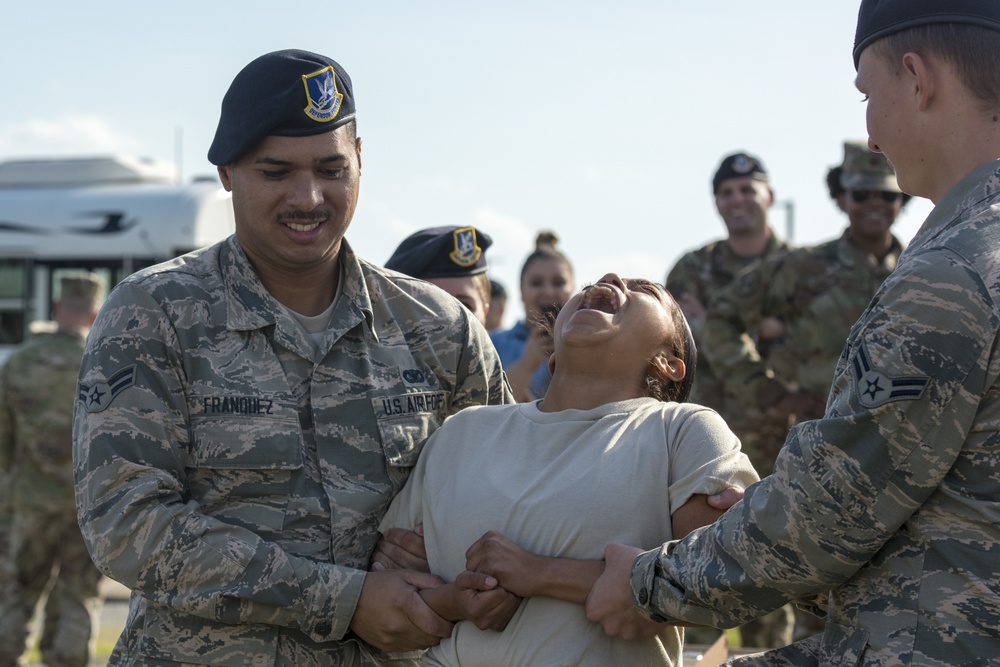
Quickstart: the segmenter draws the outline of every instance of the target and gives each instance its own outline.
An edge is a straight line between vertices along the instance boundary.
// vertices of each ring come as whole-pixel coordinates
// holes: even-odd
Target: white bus
[[[234,222],[230,196],[216,179],[179,185],[172,165],[121,156],[117,157],[0,161],[0,361],[13,345],[20,343],[51,320],[51,305],[58,297],[59,278],[86,270],[103,276],[109,288],[137,270],[219,241],[234,232]]]

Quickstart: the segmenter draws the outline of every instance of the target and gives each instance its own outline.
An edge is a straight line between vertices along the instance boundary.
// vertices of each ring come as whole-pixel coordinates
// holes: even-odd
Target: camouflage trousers
[[[9,544],[10,553],[4,564],[5,573],[0,577],[5,584],[0,597],[0,667],[14,667],[25,648],[31,618],[40,599],[48,593],[39,645],[43,662],[49,667],[85,667],[89,661],[92,619],[98,599],[98,586],[101,575],[90,559],[76,521],[75,512],[58,514],[48,512],[22,511],[15,509],[12,516]]]

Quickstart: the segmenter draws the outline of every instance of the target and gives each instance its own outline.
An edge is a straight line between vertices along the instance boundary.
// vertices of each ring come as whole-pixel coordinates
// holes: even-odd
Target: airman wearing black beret
[[[237,74],[223,100],[220,119],[215,137],[208,154],[209,161],[218,166],[234,163],[266,136],[309,136],[334,130],[355,118],[355,104],[351,79],[339,64],[326,56],[300,50],[285,50],[266,54],[253,60]]]
[[[760,159],[745,152],[739,152],[727,156],[723,159],[713,178],[713,193],[717,194],[722,183],[726,180],[733,178],[740,178],[747,177],[764,182],[768,182],[768,175],[763,163]]]
[[[489,236],[473,227],[446,226],[420,230],[403,240],[386,263],[385,267],[435,284],[460,300],[484,325],[490,302],[490,281],[486,275],[487,265],[485,252],[493,242]]]
[[[355,666],[384,664],[416,666],[424,650],[452,632],[453,622],[477,612],[457,598],[463,592],[428,572],[419,534],[402,530],[378,533],[379,519],[410,473],[427,438],[450,415],[470,406],[514,402],[499,357],[485,330],[448,293],[358,257],[345,237],[358,204],[362,167],[352,82],[340,64],[320,54],[291,50],[264,54],[240,70],[226,93],[210,157],[231,200],[235,231],[228,239],[126,278],[111,292],[94,329],[79,372],[74,440],[80,527],[100,571],[131,584],[134,604],[114,654],[130,664],[282,664]],[[467,585],[515,610],[517,598],[491,584],[483,573],[469,573]],[[158,639],[140,647],[135,639],[155,624]],[[475,264],[482,240],[462,259]]]

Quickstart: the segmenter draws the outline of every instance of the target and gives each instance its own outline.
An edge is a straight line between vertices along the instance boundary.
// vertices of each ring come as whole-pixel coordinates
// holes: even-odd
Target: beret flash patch
[[[483,252],[477,243],[476,236],[476,230],[471,227],[458,229],[453,232],[454,249],[449,255],[452,261],[456,264],[463,267],[469,267],[475,265]]]
[[[309,117],[319,122],[328,122],[335,119],[341,107],[343,95],[337,91],[335,71],[331,65],[316,72],[302,76],[309,105],[303,110]]]

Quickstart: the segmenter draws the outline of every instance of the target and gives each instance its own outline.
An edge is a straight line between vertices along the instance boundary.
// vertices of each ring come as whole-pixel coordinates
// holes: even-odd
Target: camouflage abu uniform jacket
[[[318,352],[298,323],[266,292],[233,236],[220,244],[135,274],[114,288],[90,336],[81,371],[75,426],[76,489],[80,523],[94,559],[103,572],[134,590],[128,621],[110,665],[377,665],[374,651],[353,637],[349,628],[384,511],[407,478],[426,439],[448,415],[470,405],[513,402],[487,333],[459,302],[426,283],[377,268],[357,258],[345,242],[341,252],[342,290],[328,330]]]
[[[734,255],[724,240],[715,241],[683,255],[668,273],[665,286],[677,300],[685,293],[693,295],[707,308],[715,300],[716,294],[731,282],[739,272],[762,258],[786,251],[791,247],[773,233],[761,255],[747,258]],[[710,407],[724,414],[726,401],[723,380],[713,372],[709,363],[699,358],[691,401]],[[696,318],[688,318],[696,343],[700,346],[703,321]]]
[[[865,310],[879,286],[896,266],[903,245],[894,237],[890,252],[880,261],[853,244],[846,231],[840,237],[816,246],[799,248],[766,258],[742,271],[731,284],[716,295],[703,326],[701,354],[718,374],[726,378],[728,397],[733,397],[745,412],[749,421],[777,403],[789,390],[797,388],[824,396],[828,393],[843,346],[851,327]],[[761,344],[755,336],[764,318],[778,318],[785,325],[785,335],[781,339]],[[786,428],[774,441],[772,450],[750,457],[761,476],[768,475],[787,432]]]
[[[838,365],[825,418],[795,426],[779,456],[772,476],[748,489],[745,499],[712,525],[636,558],[632,572],[632,599],[645,614],[716,625],[735,625],[793,599],[829,591],[827,628],[822,635],[748,661],[754,665],[986,665],[1000,653],[1000,421],[1000,160],[977,169],[953,188],[935,208],[851,332]]]

